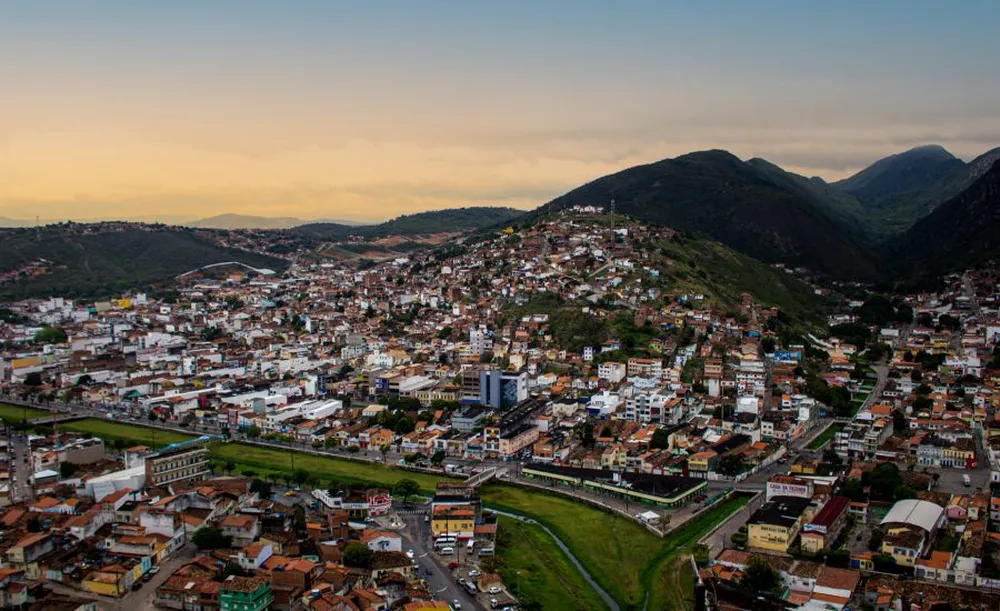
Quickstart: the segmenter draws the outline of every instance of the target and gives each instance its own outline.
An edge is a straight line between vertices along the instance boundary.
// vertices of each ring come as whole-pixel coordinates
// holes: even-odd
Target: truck
[[[971,480],[969,475],[967,474],[963,474],[962,478],[964,487],[970,487],[971,485]]]

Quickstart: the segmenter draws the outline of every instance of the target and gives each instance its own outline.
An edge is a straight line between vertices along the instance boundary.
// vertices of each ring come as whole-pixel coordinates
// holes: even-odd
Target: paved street
[[[482,605],[453,579],[451,570],[437,561],[435,555],[430,552],[430,525],[424,521],[424,513],[402,515],[407,527],[403,535],[404,541],[404,549],[412,549],[418,564],[418,576],[426,580],[430,591],[437,597],[450,603],[456,599],[461,602],[463,609],[485,609]],[[464,554],[466,550],[460,550],[461,546],[456,546],[456,554]],[[456,555],[456,561],[464,561],[466,557]]]

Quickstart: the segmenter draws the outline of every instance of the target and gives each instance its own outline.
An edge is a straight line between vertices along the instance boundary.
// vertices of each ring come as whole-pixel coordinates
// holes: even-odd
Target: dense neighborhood
[[[528,227],[509,227],[494,237],[468,236],[444,247],[386,259],[300,260],[283,274],[222,266],[186,276],[169,287],[91,303],[56,297],[8,303],[0,313],[0,386],[6,430],[6,476],[0,487],[0,591],[4,606],[86,608],[119,604],[196,611],[542,608],[505,570],[504,507],[483,502],[479,487],[493,483],[556,494],[625,518],[666,542],[716,509],[734,507],[685,548],[693,560],[691,604],[699,608],[919,609],[1000,607],[1000,495],[991,488],[1000,476],[995,387],[1000,380],[1000,291],[995,276],[978,272],[950,276],[934,288],[894,296],[812,278],[803,269],[776,268],[815,301],[820,319],[705,284],[683,256],[685,235],[578,206]],[[306,457],[328,457],[401,475],[391,487],[353,477],[329,478],[305,466]],[[149,433],[142,444],[129,436],[132,429]],[[436,477],[432,490],[414,479]]]

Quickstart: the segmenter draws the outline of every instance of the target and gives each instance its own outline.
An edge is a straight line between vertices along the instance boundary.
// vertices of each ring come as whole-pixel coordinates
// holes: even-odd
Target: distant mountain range
[[[1000,160],[995,162],[969,187],[953,198],[937,207],[891,244],[891,253],[901,276],[935,275],[989,263],[994,264],[1000,257]]]
[[[878,281],[894,280],[894,270],[916,273],[933,268],[911,262],[911,246],[935,226],[947,227],[946,219],[975,213],[987,218],[955,233],[971,243],[962,244],[938,237],[941,248],[971,255],[940,258],[953,266],[974,265],[993,250],[984,232],[970,233],[973,227],[983,228],[991,222],[984,209],[991,204],[1000,205],[989,186],[995,165],[1000,158],[1000,147],[965,163],[938,145],[918,147],[877,161],[849,178],[832,183],[791,173],[764,159],[741,160],[724,150],[697,152],[628,169],[594,180],[540,207],[533,214],[544,214],[579,205],[609,206],[614,199],[617,211],[644,220],[670,226],[678,230],[705,235],[756,259],[805,267],[833,278]]]
[[[223,229],[288,229],[307,224],[318,222],[304,220],[293,217],[270,217],[233,214],[222,214],[211,217],[181,224],[189,227]],[[362,225],[363,223],[339,220],[323,221],[346,226]]]
[[[348,226],[338,223],[308,223],[292,229],[292,233],[324,240],[341,240],[353,235],[370,239],[375,239],[393,235],[410,236],[446,233],[458,233],[506,223],[524,214],[524,210],[502,207],[466,207],[424,212],[401,216],[383,223],[372,225]]]

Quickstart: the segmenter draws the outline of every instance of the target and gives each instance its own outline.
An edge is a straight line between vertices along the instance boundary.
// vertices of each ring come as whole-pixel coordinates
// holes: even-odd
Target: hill
[[[332,223],[347,226],[356,226],[362,224],[349,221],[336,220],[326,221],[308,221],[293,217],[270,217],[233,214],[223,214],[182,224],[184,226],[199,228],[228,229],[254,229],[271,230],[288,229],[312,223]]]
[[[871,232],[865,210],[858,199],[852,195],[841,191],[817,177],[810,178],[787,171],[765,159],[753,158],[746,162],[772,181],[777,186],[794,194],[813,205],[827,216],[841,224],[845,229],[859,237],[867,237]]]
[[[186,226],[198,228],[233,229],[289,229],[303,224],[307,222],[293,217],[265,217],[248,215],[228,214],[223,214],[183,224]]]
[[[904,232],[919,220],[933,211],[936,207],[958,195],[971,186],[975,181],[989,170],[993,163],[1000,159],[1000,148],[996,148],[981,155],[969,163],[942,177],[933,183],[922,188],[901,193],[875,201],[866,203],[869,226],[878,227],[883,235],[890,235]]]
[[[873,254],[839,223],[791,189],[777,185],[773,177],[725,151],[706,151],[635,167],[598,179],[555,199],[537,210],[536,215],[580,205],[606,206],[613,198],[619,211],[635,218],[669,226],[680,231],[704,234],[740,252],[765,262],[780,262],[841,278],[873,279],[879,275]]]
[[[878,202],[897,195],[925,188],[966,166],[963,162],[939,145],[920,146],[882,159],[846,179],[831,184],[837,189],[856,196],[863,202]]]
[[[389,236],[412,236],[442,233],[464,232],[508,222],[525,213],[520,210],[503,207],[467,207],[425,212],[401,216],[380,224],[359,226],[350,226],[339,223],[311,223],[302,225],[291,231],[295,233],[325,240],[343,240],[353,235],[371,239],[375,239]]]
[[[71,297],[91,297],[108,296],[133,287],[145,287],[171,279],[184,272],[214,263],[238,261],[250,266],[281,271],[288,265],[283,260],[218,245],[202,232],[188,229],[136,224],[108,223],[89,225],[74,224],[45,226],[40,229],[16,229],[0,231],[4,246],[0,251],[0,272],[14,272],[31,268],[14,281],[0,285],[0,298],[17,299],[36,296],[57,295]]]
[[[929,276],[982,265],[1000,257],[1000,160],[996,162],[967,189],[955,197],[937,207],[892,244],[890,252],[900,272],[906,276]]]

